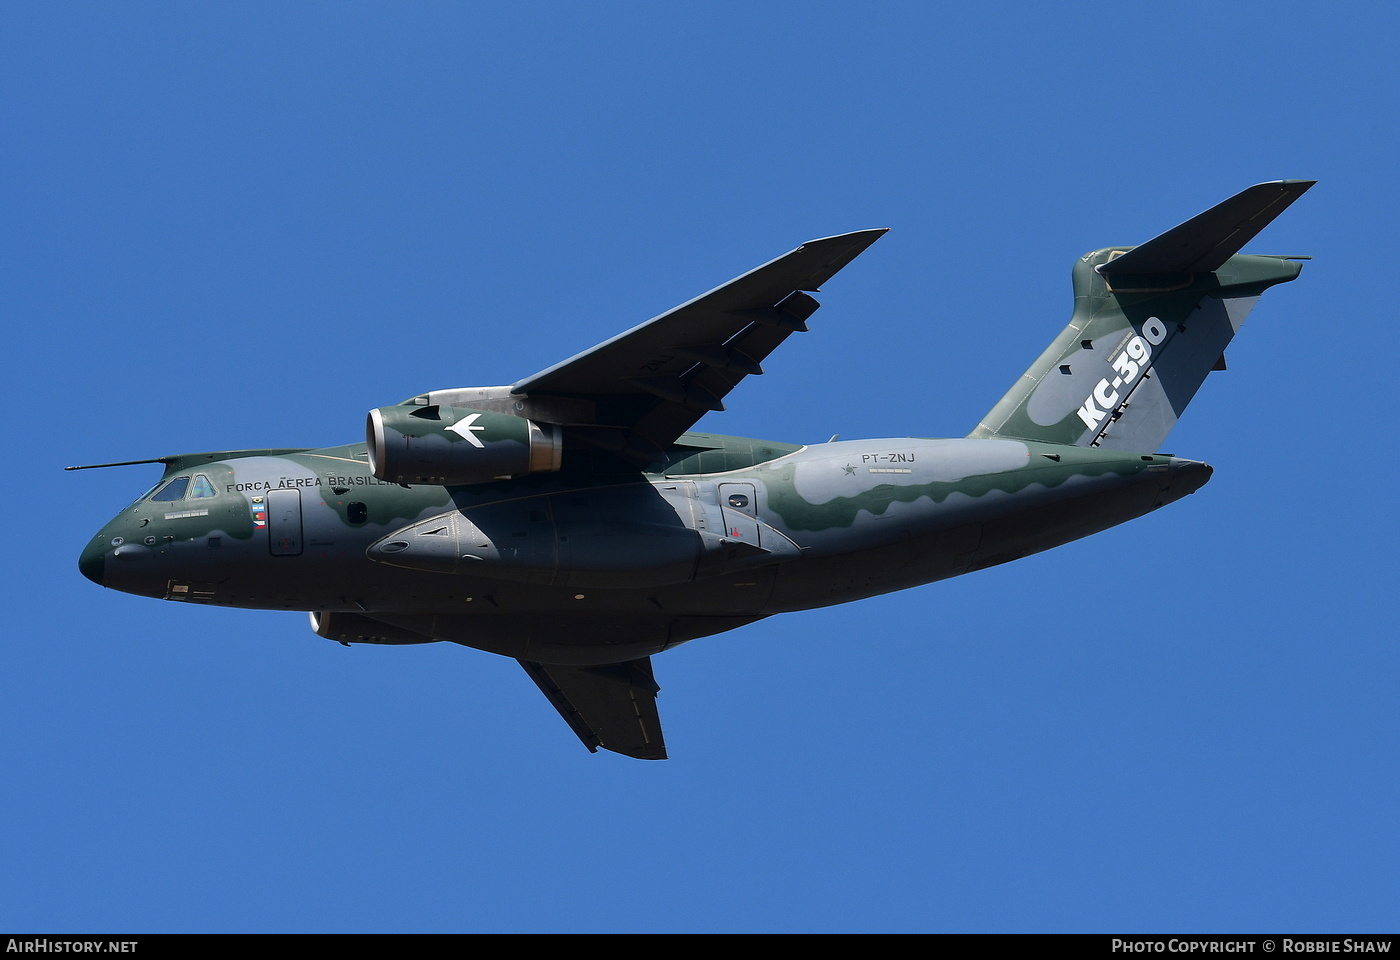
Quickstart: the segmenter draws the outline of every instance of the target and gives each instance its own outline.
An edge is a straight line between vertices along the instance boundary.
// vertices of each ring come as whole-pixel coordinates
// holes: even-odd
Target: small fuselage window
[[[171,481],[151,496],[151,501],[175,501],[183,498],[190,483],[190,477],[180,477]]]

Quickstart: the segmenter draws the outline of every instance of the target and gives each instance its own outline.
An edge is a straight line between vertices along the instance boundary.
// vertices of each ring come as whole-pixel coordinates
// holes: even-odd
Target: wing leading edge
[[[651,462],[708,411],[724,409],[722,400],[745,376],[762,373],[761,362],[791,334],[807,330],[806,321],[820,305],[809,295],[885,233],[885,229],[872,229],[813,241],[634,328],[513,385],[511,393],[536,399],[557,398],[572,401],[558,407],[572,412],[559,421],[574,438],[616,452],[642,465]]]

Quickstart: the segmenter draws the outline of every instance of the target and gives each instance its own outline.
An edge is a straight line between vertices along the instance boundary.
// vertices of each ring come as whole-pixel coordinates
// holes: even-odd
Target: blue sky
[[[1389,4],[1055,4],[50,4],[6,7],[0,32],[3,292],[9,335],[6,499],[21,518],[1,559],[11,618],[0,704],[0,929],[12,931],[1394,931],[1399,911],[1395,510],[1383,439],[1393,402],[1400,17]],[[1217,468],[1208,487],[1152,516],[1047,554],[901,594],[769,620],[657,658],[671,762],[588,755],[513,662],[453,645],[351,650],[313,636],[302,616],[160,603],[95,588],[74,566],[87,537],[156,478],[154,467],[62,474],[61,466],[203,450],[344,443],[360,436],[365,411],[429,389],[514,382],[815,237],[882,225],[892,231],[825,288],[810,334],[792,338],[704,429],[792,441],[966,434],[1067,320],[1073,259],[1094,247],[1141,242],[1252,183],[1286,177],[1321,181],[1246,249],[1315,257],[1296,282],[1269,292],[1166,446]]]

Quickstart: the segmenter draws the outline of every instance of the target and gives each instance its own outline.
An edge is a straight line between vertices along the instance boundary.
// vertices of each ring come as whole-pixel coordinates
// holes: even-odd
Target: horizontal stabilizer
[[[1162,234],[1099,266],[1098,272],[1105,276],[1207,273],[1215,271],[1317,181],[1308,180],[1285,180],[1257,184]]]
[[[659,760],[667,758],[655,697],[660,690],[655,682],[649,656],[618,664],[578,667],[519,660],[524,669],[579,738],[592,753],[601,748],[639,759]]]

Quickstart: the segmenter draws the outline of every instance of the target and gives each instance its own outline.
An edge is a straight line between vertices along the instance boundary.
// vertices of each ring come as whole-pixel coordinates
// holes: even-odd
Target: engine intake
[[[533,473],[559,471],[562,458],[562,437],[559,427],[505,414],[433,404],[384,407],[370,411],[367,422],[367,440],[370,467],[375,477],[394,483],[451,485],[483,483]]]

